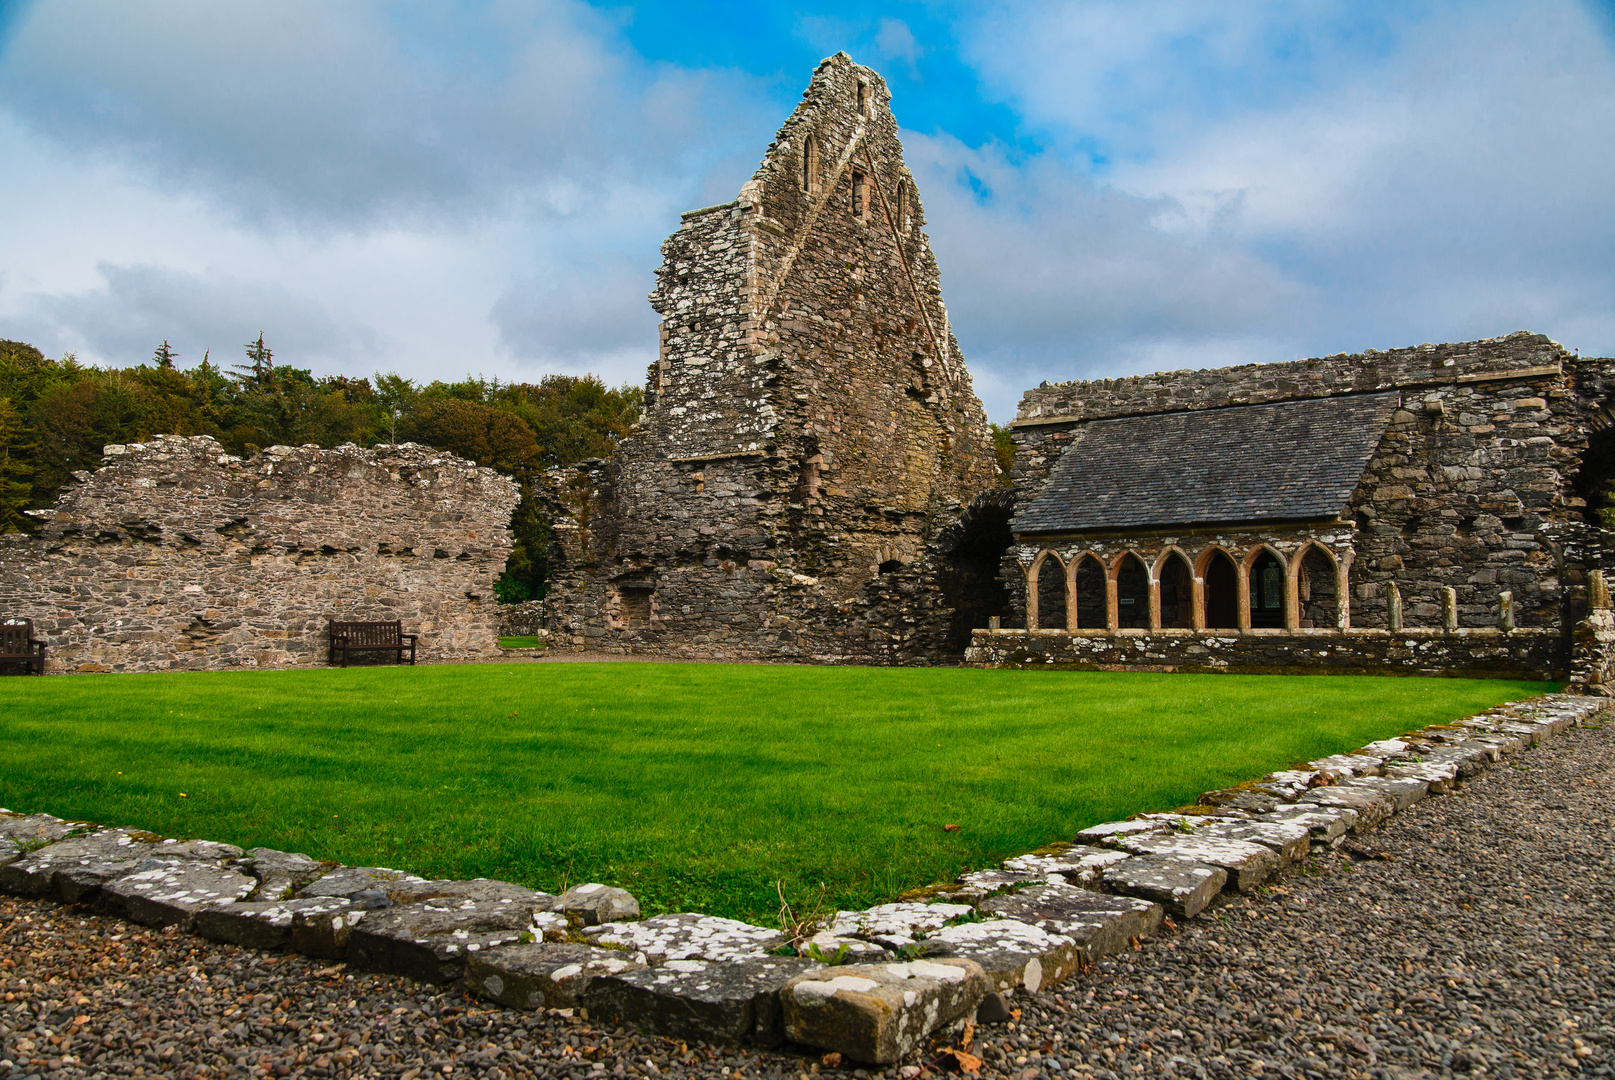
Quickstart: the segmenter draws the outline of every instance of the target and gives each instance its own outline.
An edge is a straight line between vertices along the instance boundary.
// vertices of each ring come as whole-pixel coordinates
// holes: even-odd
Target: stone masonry
[[[1281,363],[1041,386],[1026,393],[1015,423],[1016,544],[1004,556],[1004,579],[1014,613],[997,633],[978,629],[971,656],[976,662],[1214,670],[1397,670],[1565,676],[1575,666],[1582,685],[1602,683],[1605,661],[1571,663],[1573,638],[1591,646],[1608,638],[1603,623],[1576,628],[1607,604],[1607,591],[1591,582],[1604,563],[1603,532],[1587,522],[1577,475],[1587,447],[1609,430],[1609,360],[1581,360],[1542,335],[1519,333],[1504,338]],[[1175,515],[1172,501],[1191,502],[1193,490],[1170,491],[1151,520],[1127,527],[1046,531],[1033,523],[1055,519],[1029,511],[1068,457],[1067,474],[1101,451],[1114,461],[1116,447],[1086,441],[1172,423],[1184,415],[1297,407],[1326,399],[1374,427],[1377,440],[1349,495],[1325,515],[1284,519],[1281,493],[1261,490],[1266,477],[1287,475],[1271,463],[1255,465],[1247,492],[1223,514]],[[1329,454],[1328,432],[1318,429],[1309,447],[1254,447],[1255,454]],[[1230,591],[1225,615],[1214,613],[1212,565],[1226,561]],[[1256,578],[1268,570],[1283,598],[1261,612]],[[1029,630],[1063,640],[1008,640]],[[1249,447],[1223,447],[1212,455],[1248,452]]]
[[[659,357],[649,374],[645,417],[609,460],[553,474],[545,496],[557,538],[549,608],[552,643],[638,653],[821,660],[927,661],[961,651],[980,609],[1001,606],[996,549],[983,559],[973,548],[976,532],[1004,525],[1008,508],[976,498],[994,486],[990,433],[950,326],[914,180],[905,166],[885,82],[840,53],[823,62],[738,200],[684,215],[682,227],[666,242],[651,305],[662,315]]]
[[[226,454],[214,439],[164,436],[150,443],[106,447],[104,468],[79,474],[35,536],[0,536],[0,615],[33,619],[37,633],[48,642],[48,673],[308,666],[327,662],[327,620],[403,620],[405,633],[418,633],[422,661],[498,658],[494,584],[511,549],[507,523],[518,496],[516,484],[486,468],[419,445],[321,448],[277,446],[245,461]]]

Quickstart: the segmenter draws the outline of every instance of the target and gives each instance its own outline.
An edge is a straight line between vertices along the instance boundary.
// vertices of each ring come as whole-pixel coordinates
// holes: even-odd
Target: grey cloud
[[[12,29],[0,69],[0,103],[32,127],[84,150],[112,149],[137,161],[162,182],[202,188],[250,218],[364,226],[380,220],[479,214],[505,192],[565,176],[586,192],[606,180],[698,185],[702,161],[683,159],[692,144],[721,153],[726,139],[765,136],[768,129],[757,95],[737,92],[743,77],[648,67],[614,46],[611,25],[585,5],[565,0],[493,6],[475,23],[445,10],[403,30],[394,10],[377,3],[324,4],[303,0],[218,5],[202,0],[170,0],[132,5],[103,0],[62,0],[31,7]]]
[[[274,283],[212,274],[200,275],[152,265],[117,266],[100,264],[105,287],[76,293],[34,297],[21,321],[39,333],[35,341],[55,344],[47,352],[85,351],[122,365],[146,360],[164,338],[192,364],[211,349],[213,361],[226,366],[240,362],[243,344],[262,332],[280,362],[325,373],[364,371],[383,355],[388,343],[370,328],[342,320],[318,302],[293,293]]]
[[[568,273],[522,283],[503,294],[489,313],[502,346],[515,360],[548,369],[595,371],[611,381],[642,381],[646,364],[656,355],[657,317],[645,297],[655,282],[650,265],[627,256],[616,256],[573,267]]]

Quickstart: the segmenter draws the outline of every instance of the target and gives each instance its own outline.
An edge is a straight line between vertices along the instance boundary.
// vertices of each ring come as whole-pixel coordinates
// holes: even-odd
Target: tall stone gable
[[[942,651],[937,628],[960,619],[960,605],[926,575],[951,574],[934,542],[994,480],[990,433],[949,321],[914,179],[905,166],[887,86],[879,75],[839,53],[819,64],[805,93],[736,201],[684,214],[680,229],[666,241],[651,304],[662,316],[658,359],[648,374],[646,416],[609,462],[588,465],[581,476],[554,476],[549,499],[557,530],[551,627],[582,645],[703,654],[895,659]]]

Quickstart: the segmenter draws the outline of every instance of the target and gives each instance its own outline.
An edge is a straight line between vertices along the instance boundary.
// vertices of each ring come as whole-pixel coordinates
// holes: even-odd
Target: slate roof
[[[1355,489],[1399,402],[1399,393],[1392,392],[1149,415],[1089,422],[1057,464],[1041,494],[1017,513],[1011,525],[1016,534],[1126,529],[1155,526],[1338,518]]]

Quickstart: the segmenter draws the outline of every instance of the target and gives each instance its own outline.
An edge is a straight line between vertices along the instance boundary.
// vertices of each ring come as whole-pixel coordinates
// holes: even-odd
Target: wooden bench
[[[403,634],[401,621],[343,622],[330,620],[330,664],[336,664],[340,655],[342,667],[348,666],[348,654],[355,652],[393,652],[398,663],[403,663],[406,650],[410,665],[415,665],[417,635]]]
[[[42,675],[44,666],[46,644],[33,636],[32,620],[11,618],[0,621],[0,664],[19,663],[24,664],[24,671]]]

